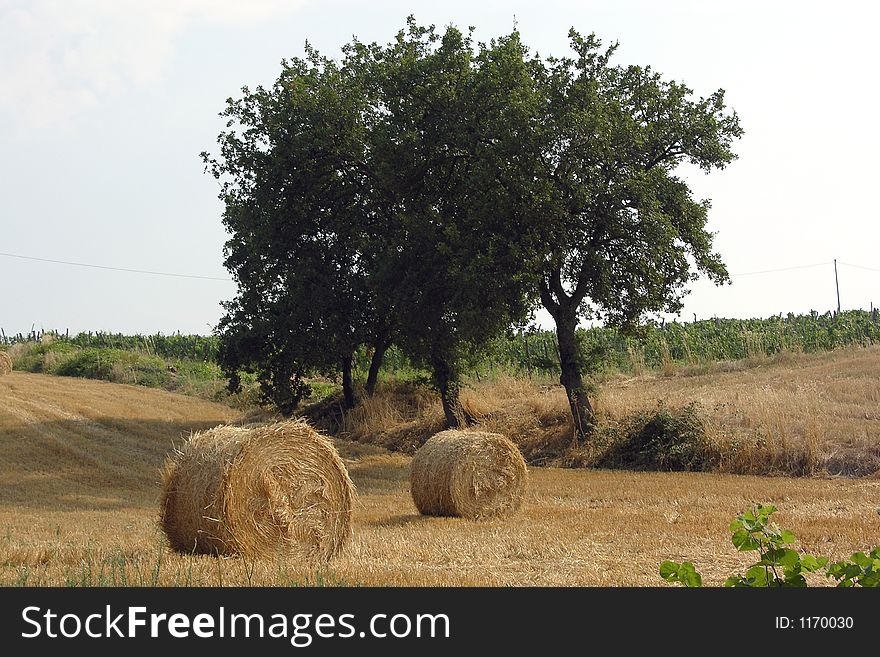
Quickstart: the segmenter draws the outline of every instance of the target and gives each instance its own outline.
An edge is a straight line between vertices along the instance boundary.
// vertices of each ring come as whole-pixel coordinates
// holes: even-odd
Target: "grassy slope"
[[[571,449],[572,428],[565,394],[559,385],[503,377],[490,382],[477,383],[462,392],[463,404],[483,429],[501,432],[515,440],[531,465],[594,465],[607,462],[604,450],[622,436],[633,415],[655,412],[660,401],[673,410],[696,401],[704,426],[702,430],[715,457],[714,470],[742,474],[824,475],[867,476],[880,470],[880,346],[814,354],[783,354],[775,357],[717,364],[712,368],[672,370],[669,376],[653,373],[637,377],[617,376],[603,382],[595,401],[600,431],[593,448]],[[443,426],[443,414],[435,395],[428,390],[404,385],[386,389],[345,415],[312,412],[334,433],[406,453],[413,453],[426,438]],[[329,403],[317,411],[339,409]]]
[[[484,523],[417,516],[408,494],[409,457],[367,445],[337,442],[360,492],[354,513],[354,539],[348,551],[330,565],[318,569],[302,564],[273,561],[250,564],[242,560],[168,555],[156,526],[159,468],[163,454],[184,431],[234,419],[234,412],[222,406],[146,388],[75,379],[16,373],[0,378],[0,569],[0,584],[157,584],[230,585],[312,583],[431,585],[658,585],[657,564],[665,558],[692,559],[710,584],[717,584],[749,559],[733,550],[726,530],[731,518],[753,502],[774,502],[781,510],[778,521],[796,533],[803,549],[840,558],[880,543],[880,480],[763,478],[701,473],[643,473],[532,468],[530,492],[520,514]],[[658,389],[699,389],[700,380],[683,377],[671,380],[620,381],[603,394],[603,413],[615,404],[648,403]],[[754,380],[710,374],[700,395],[724,395],[729,383],[739,382],[741,400]],[[824,363],[849,386],[864,364],[866,377],[875,372],[858,357],[853,364],[842,364]],[[781,376],[776,388],[803,380],[790,365],[778,365],[749,376]],[[539,391],[521,402],[528,408],[555,412],[554,390]],[[859,398],[839,400],[840,408],[863,408],[867,389],[842,387]],[[498,400],[483,394],[479,402],[490,406]],[[751,396],[757,401],[767,396],[759,390]]]
[[[163,391],[91,380],[14,372],[0,379],[0,479],[3,483],[0,501],[23,508],[44,509],[84,508],[109,509],[154,502],[159,468],[166,452],[191,431],[233,420],[238,414],[226,406]]]

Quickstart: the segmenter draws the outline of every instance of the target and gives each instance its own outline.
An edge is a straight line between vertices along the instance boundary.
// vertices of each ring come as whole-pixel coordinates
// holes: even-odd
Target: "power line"
[[[869,267],[838,261],[838,264],[850,267],[871,271],[880,271],[880,269],[876,268]]]
[[[50,263],[123,272],[184,278],[230,282],[234,279],[229,278],[156,271],[117,267],[94,264],[60,260],[0,252],[0,256]],[[833,264],[832,261],[818,263],[763,270],[730,274],[731,277],[749,276],[825,266]],[[871,271],[880,271],[880,269],[838,261],[840,265]]]
[[[816,263],[814,264],[795,266],[765,270],[731,274],[732,277],[746,276],[770,273],[818,267],[833,264],[829,260],[828,262]]]
[[[135,269],[108,266],[86,263],[75,262],[58,260],[0,252],[0,256],[43,262],[107,270],[135,273],[194,279],[225,281],[233,281],[229,278],[226,278],[165,272]]]

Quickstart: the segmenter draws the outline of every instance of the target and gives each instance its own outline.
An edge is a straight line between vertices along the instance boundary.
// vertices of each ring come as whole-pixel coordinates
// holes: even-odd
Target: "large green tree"
[[[219,156],[202,155],[214,175],[221,181],[221,197],[225,205],[223,223],[231,235],[225,246],[225,263],[239,285],[236,298],[224,304],[227,312],[220,322],[221,360],[235,387],[239,368],[258,372],[265,397],[289,413],[308,391],[301,378],[314,371],[341,373],[346,406],[355,404],[351,362],[358,345],[370,344],[374,349],[373,375],[390,340],[392,313],[376,299],[370,268],[385,243],[371,232],[374,188],[363,163],[367,155],[366,133],[370,118],[370,101],[359,77],[309,48],[307,58],[283,62],[281,75],[271,88],[243,89],[241,98],[228,100],[224,113],[228,129],[219,135]]]
[[[696,199],[677,169],[686,162],[707,172],[723,167],[736,158],[730,146],[742,133],[737,115],[726,108],[722,89],[700,99],[684,84],[667,80],[649,67],[612,65],[611,61],[616,45],[605,49],[594,35],[584,37],[573,30],[568,34],[575,57],[532,60],[532,70],[544,102],[528,126],[534,137],[530,158],[539,163],[533,177],[517,181],[525,203],[544,220],[544,229],[534,243],[541,255],[539,291],[543,306],[555,320],[561,366],[561,382],[567,393],[578,439],[585,438],[594,420],[583,377],[587,364],[576,340],[576,327],[582,318],[597,318],[609,326],[632,328],[654,311],[678,312],[688,283],[701,273],[718,283],[727,281],[727,271],[712,246],[713,236],[706,228],[709,201]]]
[[[238,368],[258,371],[266,397],[290,411],[305,391],[301,380],[310,370],[341,371],[347,406],[355,403],[351,379],[352,354],[359,344],[370,344],[374,354],[366,387],[373,389],[383,352],[394,339],[414,361],[430,369],[451,427],[466,419],[458,398],[461,363],[492,338],[526,316],[535,286],[516,241],[510,238],[515,207],[495,172],[502,157],[497,146],[512,148],[507,116],[517,93],[534,86],[523,59],[524,50],[516,33],[476,49],[470,38],[452,26],[441,33],[410,20],[393,42],[383,46],[352,41],[344,47],[342,62],[331,61],[310,50],[307,59],[287,62],[272,89],[243,90],[242,98],[228,101],[225,113],[230,128],[220,135],[220,155],[203,155],[222,185],[224,223],[232,236],[226,246],[226,263],[240,286],[221,323],[221,358],[234,383]]]
[[[462,364],[492,338],[529,314],[530,272],[510,235],[514,207],[496,175],[497,146],[510,141],[505,114],[515,105],[514,95],[533,85],[523,63],[523,50],[517,33],[475,48],[469,36],[450,26],[441,35],[432,27],[420,27],[410,18],[407,29],[400,32],[394,42],[383,47],[352,46],[346,64],[363,72],[375,85],[382,107],[372,131],[374,166],[390,204],[385,219],[386,236],[395,247],[381,288],[396,300],[398,342],[414,361],[430,369],[450,427],[467,420],[458,398]]]

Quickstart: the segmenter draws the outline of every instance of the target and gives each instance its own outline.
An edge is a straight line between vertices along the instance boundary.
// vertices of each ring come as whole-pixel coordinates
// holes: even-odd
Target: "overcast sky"
[[[38,329],[209,333],[221,315],[220,303],[236,291],[222,264],[223,229],[216,181],[204,173],[198,152],[214,150],[224,101],[243,85],[272,84],[283,58],[302,55],[305,40],[334,58],[353,34],[363,41],[389,42],[412,12],[420,23],[474,25],[480,41],[511,31],[515,20],[527,45],[543,54],[566,55],[568,27],[620,43],[617,62],[645,64],[705,95],[720,87],[739,116],[746,135],[734,147],[740,158],[722,172],[685,172],[698,197],[711,199],[710,226],[734,284],[720,288],[702,281],[694,285],[681,318],[748,317],[836,308],[833,259],[838,258],[841,302],[844,309],[880,304],[880,262],[875,258],[880,230],[873,191],[877,186],[880,135],[874,122],[879,100],[876,78],[878,10],[869,2],[704,2],[678,0],[418,2],[320,0],[157,0],[137,2],[105,0],[0,1],[0,253],[121,268],[195,275],[209,278],[183,278],[73,266],[0,255],[0,326],[8,334]]]

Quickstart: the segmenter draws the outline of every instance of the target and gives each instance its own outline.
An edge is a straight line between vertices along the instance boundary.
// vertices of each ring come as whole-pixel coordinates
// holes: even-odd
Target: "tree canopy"
[[[542,165],[534,181],[540,202],[535,209],[548,224],[549,241],[539,245],[543,262],[539,290],[542,304],[555,319],[560,350],[561,380],[568,394],[578,434],[584,436],[593,420],[582,377],[585,365],[575,342],[575,328],[582,317],[600,318],[606,325],[632,328],[651,312],[678,312],[688,283],[701,272],[719,284],[728,280],[726,268],[712,248],[712,234],[705,230],[710,202],[694,198],[686,182],[675,171],[685,161],[707,172],[728,165],[735,157],[730,145],[743,134],[736,113],[726,111],[723,89],[705,98],[694,98],[692,90],[680,83],[665,80],[649,67],[611,65],[616,45],[603,49],[594,34],[584,38],[573,29],[568,35],[576,57],[552,59],[537,68],[544,106],[538,126],[540,151],[533,155]]]
[[[583,378],[587,365],[576,343],[575,329],[582,318],[593,317],[623,328],[636,326],[650,312],[679,310],[686,283],[701,273],[720,283],[728,276],[706,227],[710,202],[696,199],[676,168],[687,161],[708,172],[733,161],[732,142],[742,134],[736,114],[726,109],[722,90],[700,99],[683,84],[666,80],[649,67],[611,65],[615,47],[603,48],[596,36],[569,32],[572,58],[544,58],[531,54],[516,31],[485,43],[474,43],[471,32],[420,26],[411,18],[393,41],[385,45],[349,42],[337,63],[308,48],[306,58],[282,62],[282,73],[271,88],[243,89],[241,98],[227,100],[228,129],[219,135],[220,154],[202,156],[220,183],[229,238],[225,262],[240,286],[219,327],[223,363],[234,386],[239,369],[258,372],[265,396],[289,412],[306,392],[301,379],[313,371],[341,373],[347,406],[356,403],[350,363],[357,347],[367,344],[374,355],[365,391],[371,394],[384,352],[392,342],[432,372],[450,426],[466,420],[457,398],[462,362],[496,336],[524,320],[541,303],[556,321],[561,370],[579,438],[588,434],[593,417]]]

